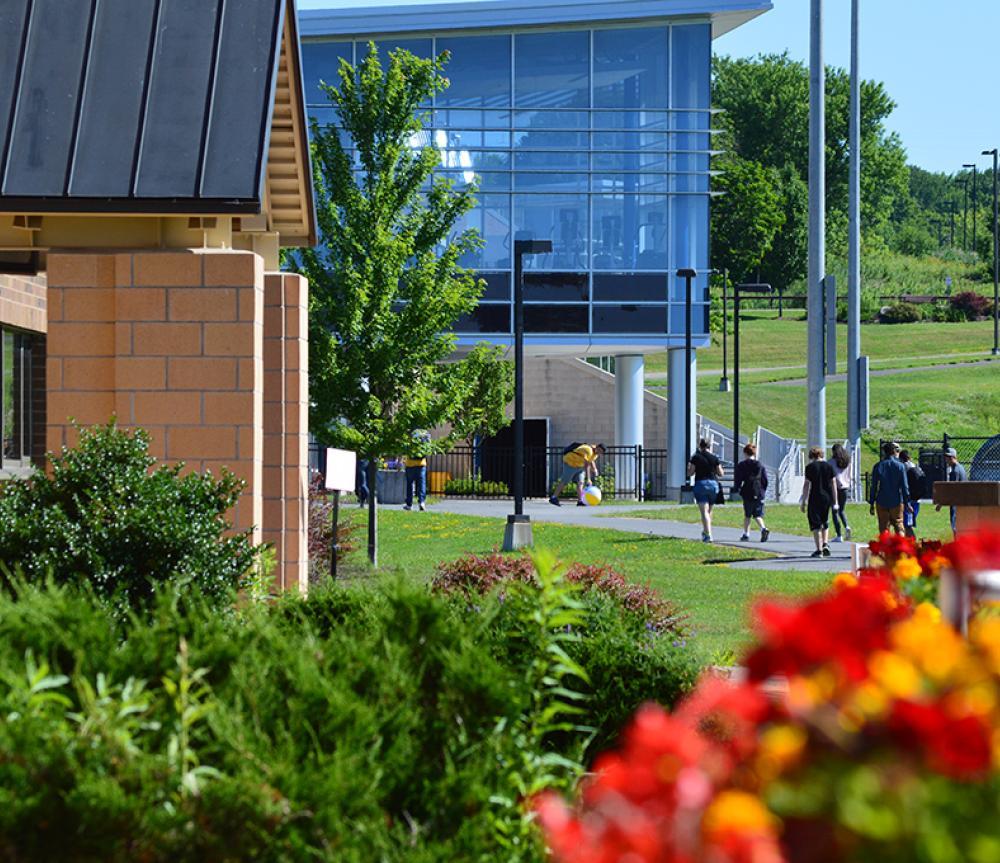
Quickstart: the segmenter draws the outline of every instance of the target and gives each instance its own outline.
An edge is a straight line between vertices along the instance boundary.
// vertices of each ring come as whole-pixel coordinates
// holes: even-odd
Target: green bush
[[[510,492],[507,484],[501,481],[483,481],[479,473],[474,476],[450,479],[445,482],[444,489],[445,495],[469,496],[508,496]]]
[[[227,536],[226,512],[236,503],[244,483],[225,470],[220,478],[192,473],[181,477],[181,466],[155,466],[148,452],[149,437],[143,430],[123,431],[113,422],[81,431],[79,446],[51,457],[51,475],[36,473],[29,478],[12,480],[0,489],[0,558],[7,572],[18,571],[31,581],[50,576],[57,583],[87,581],[99,597],[114,602],[120,613],[148,606],[168,582],[176,580],[196,586],[201,593],[218,604],[227,605],[256,560],[248,531]]]
[[[922,320],[923,315],[919,307],[913,304],[905,302],[898,302],[883,309],[880,315],[880,322],[887,324],[892,324],[913,323]]]

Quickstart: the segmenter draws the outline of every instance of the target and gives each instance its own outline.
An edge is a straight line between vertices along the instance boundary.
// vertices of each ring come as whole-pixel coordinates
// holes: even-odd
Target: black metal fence
[[[428,456],[428,494],[446,497],[475,499],[512,497],[515,462],[513,447],[492,446],[487,442],[477,446],[456,446],[447,452]],[[640,446],[628,447],[611,446],[599,460],[597,484],[606,499],[622,498],[637,500],[662,500],[668,498],[668,461],[666,449],[651,449]],[[563,474],[563,447],[526,447],[524,453],[524,490],[527,498],[548,498]],[[316,442],[310,444],[310,468],[322,472],[325,452]],[[562,493],[567,499],[577,496],[576,484],[570,483]],[[386,467],[391,470],[401,467],[394,460],[389,460]]]
[[[946,434],[939,438],[916,440],[896,440],[902,450],[908,450],[911,459],[921,467],[928,481],[927,488],[932,488],[934,482],[947,481],[947,467],[944,454],[947,449],[956,450],[958,461],[968,469],[974,458],[990,437],[970,436],[951,436]],[[870,478],[869,474],[865,474],[865,495],[867,500]],[[879,454],[888,441],[879,440]]]

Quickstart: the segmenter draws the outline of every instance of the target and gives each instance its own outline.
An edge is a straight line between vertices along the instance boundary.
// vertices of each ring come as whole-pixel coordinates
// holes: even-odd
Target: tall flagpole
[[[861,272],[860,249],[861,236],[860,223],[860,180],[861,158],[860,127],[861,109],[860,98],[859,35],[859,0],[852,0],[851,17],[850,115],[849,120],[849,198],[848,303],[847,326],[848,355],[847,359],[848,439],[853,446],[859,443],[861,432],[860,387],[860,372],[859,365],[861,350],[860,316]]]
[[[822,0],[811,0],[810,67],[809,174],[808,268],[808,400],[807,433],[809,446],[826,447],[826,408],[824,330],[825,224],[825,76],[822,46]]]

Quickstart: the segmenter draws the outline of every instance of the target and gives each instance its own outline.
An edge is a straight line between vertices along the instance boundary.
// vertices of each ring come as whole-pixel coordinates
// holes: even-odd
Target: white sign
[[[329,490],[351,492],[355,490],[356,478],[356,452],[339,449],[328,448],[325,481],[325,487]]]

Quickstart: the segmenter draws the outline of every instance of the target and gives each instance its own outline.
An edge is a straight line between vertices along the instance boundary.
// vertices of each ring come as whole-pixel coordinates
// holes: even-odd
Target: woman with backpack
[[[849,455],[841,444],[834,444],[832,448],[832,457],[829,464],[833,469],[836,481],[837,499],[833,502],[838,505],[833,508],[832,517],[836,535],[832,542],[851,541],[852,532],[847,520],[846,503],[852,481],[851,460]]]
[[[744,514],[744,527],[740,541],[749,542],[749,531],[751,519],[756,520],[761,532],[761,542],[766,542],[769,536],[764,520],[764,499],[768,483],[768,479],[765,467],[756,459],[756,446],[752,443],[747,443],[743,450],[745,458],[736,467],[734,473],[734,488],[742,499]]]

